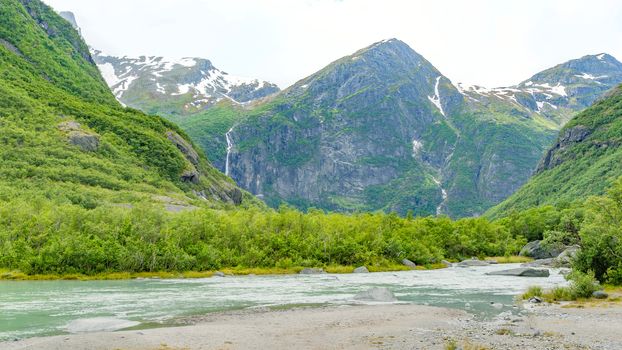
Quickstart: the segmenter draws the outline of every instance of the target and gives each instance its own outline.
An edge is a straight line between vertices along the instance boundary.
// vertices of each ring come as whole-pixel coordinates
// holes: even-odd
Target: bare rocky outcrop
[[[166,134],[167,138],[180,150],[186,159],[196,166],[200,165],[199,164],[199,156],[198,154],[191,144],[182,137],[177,133],[173,131],[167,131]]]
[[[582,142],[592,133],[586,126],[578,125],[563,131],[555,145],[549,149],[537,168],[535,173],[539,173],[545,170],[551,169],[563,163],[565,159],[565,150],[577,143]]]
[[[497,271],[489,272],[485,275],[496,275],[506,276],[529,277],[548,277],[550,274],[548,269],[538,269],[523,267],[524,268],[519,268]]]
[[[384,302],[394,302],[398,300],[390,289],[383,287],[376,287],[357,293],[354,297],[355,300],[363,301]]]
[[[69,143],[78,147],[84,151],[89,152],[94,152],[98,150],[99,146],[99,135],[93,132],[84,129],[78,122],[74,121],[67,121],[59,124],[58,127],[62,132],[66,133],[67,139]]]
[[[9,42],[1,38],[0,39],[0,45],[5,47],[5,48],[21,57],[23,57],[23,55],[21,51],[15,46]]]
[[[544,245],[541,240],[537,240],[528,243],[522,248],[519,254],[520,256],[524,256],[531,257],[535,259],[543,259],[554,258],[558,256],[566,247],[550,246]]]

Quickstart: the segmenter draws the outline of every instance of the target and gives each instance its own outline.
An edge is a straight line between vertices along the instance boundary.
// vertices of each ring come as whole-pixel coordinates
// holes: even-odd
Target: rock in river
[[[471,259],[464,260],[457,264],[457,266],[463,267],[476,266],[484,266],[489,265],[489,262],[485,261],[478,260],[478,259],[473,258]]]
[[[376,287],[368,290],[357,293],[354,297],[355,300],[367,301],[384,302],[394,302],[398,300],[393,293],[387,288],[383,287]]]
[[[353,272],[354,273],[369,273],[369,271],[365,266],[361,266],[356,268],[355,268]]]
[[[544,259],[557,257],[564,249],[566,247],[560,246],[548,246],[541,243],[543,241],[537,240],[528,243],[522,248],[519,254],[521,256],[526,256],[531,257],[535,259]]]
[[[67,331],[71,333],[93,332],[108,331],[114,331],[139,325],[140,322],[110,317],[98,317],[94,318],[77,319],[70,322],[66,327]]]
[[[485,273],[488,275],[497,275],[509,276],[532,277],[548,277],[550,273],[548,269],[521,268],[511,269],[491,272]]]
[[[411,268],[412,269],[416,268],[416,264],[410,260],[408,259],[404,259],[400,262],[402,262],[402,264],[406,266]]]
[[[326,272],[321,268],[305,268],[298,273],[300,274],[323,274]]]
[[[606,292],[602,291],[596,291],[592,293],[592,297],[598,299],[604,299],[608,298],[608,294]]]

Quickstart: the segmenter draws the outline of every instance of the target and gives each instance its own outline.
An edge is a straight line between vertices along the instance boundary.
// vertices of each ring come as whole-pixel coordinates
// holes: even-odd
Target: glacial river
[[[546,288],[567,283],[557,269],[552,269],[549,278],[535,278],[485,275],[486,272],[519,267],[518,263],[475,267],[455,267],[439,270],[359,274],[287,275],[216,277],[201,279],[157,279],[106,281],[0,281],[0,341],[31,337],[86,331],[111,330],[122,328],[146,328],[173,325],[184,317],[223,311],[259,308],[279,308],[306,305],[310,306],[356,304],[352,297],[358,292],[374,287],[386,287],[392,290],[400,303],[412,303],[464,309],[486,317],[505,311],[517,311],[513,306],[514,297],[534,284]]]

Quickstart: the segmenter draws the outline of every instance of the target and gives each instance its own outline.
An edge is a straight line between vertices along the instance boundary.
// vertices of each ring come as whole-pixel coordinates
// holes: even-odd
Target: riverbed
[[[552,268],[550,277],[488,276],[487,272],[518,267],[518,263],[472,267],[453,267],[437,270],[424,270],[359,274],[284,275],[214,277],[201,279],[156,279],[105,281],[0,281],[0,341],[73,333],[162,327],[178,325],[195,316],[238,310],[269,309],[284,309],[305,306],[310,307],[367,304],[352,299],[356,293],[374,287],[387,287],[394,293],[398,300],[395,304],[417,304],[463,310],[482,318],[490,318],[503,312],[518,312],[513,299],[533,284],[548,288],[567,283],[558,270]]]

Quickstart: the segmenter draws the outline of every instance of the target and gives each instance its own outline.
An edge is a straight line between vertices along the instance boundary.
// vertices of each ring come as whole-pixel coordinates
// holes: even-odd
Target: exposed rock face
[[[182,173],[180,177],[182,181],[186,182],[190,182],[196,184],[200,183],[199,182],[199,172],[195,169],[191,169],[193,170],[186,170]]]
[[[490,275],[514,276],[520,277],[548,277],[550,274],[548,269],[544,269],[522,268],[514,268],[516,269],[511,269],[499,271],[489,272],[485,274]]]
[[[21,51],[19,49],[9,42],[1,38],[0,39],[0,44],[10,51],[18,55],[19,56],[23,57],[23,55]]]
[[[521,264],[522,267],[552,267],[554,263],[554,259],[552,258],[546,258],[544,259],[539,259],[526,263]]]
[[[355,300],[365,301],[382,302],[394,302],[398,300],[393,293],[387,288],[381,287],[377,287],[361,292],[357,293],[354,297]]]
[[[98,150],[99,146],[99,135],[92,132],[87,131],[82,128],[80,124],[74,121],[67,121],[59,124],[59,129],[66,133],[68,141],[71,144],[77,146],[84,151],[89,152],[94,152]]]
[[[563,131],[555,145],[549,149],[537,168],[536,173],[539,173],[545,170],[551,169],[556,166],[560,165],[566,158],[564,152],[575,144],[583,141],[588,137],[591,132],[586,126],[579,125]]]
[[[404,265],[412,269],[416,268],[416,264],[410,260],[408,259],[404,259],[401,261],[402,265]]]
[[[468,260],[464,260],[456,264],[457,266],[461,267],[480,266],[486,266],[490,264],[489,262],[476,259],[466,259]]]
[[[58,13],[60,14],[59,15],[66,20],[81,34],[81,30],[77,23],[74,13],[70,11],[62,11]]]
[[[453,216],[477,215],[506,198],[526,182],[560,127],[572,113],[597,97],[603,86],[622,80],[622,64],[592,56],[544,72],[517,86],[495,89],[455,86],[427,61],[399,40],[391,39],[373,45],[341,59],[280,93],[272,100],[250,112],[251,118],[240,118],[228,135],[233,142],[229,155],[230,174],[239,185],[257,195],[274,207],[285,201],[301,208],[316,207],[337,211],[376,210],[396,211],[404,214],[409,210],[419,215],[446,214]],[[601,69],[609,74],[607,78],[589,75]],[[543,128],[540,121],[543,117],[551,122],[548,128]],[[576,70],[585,66],[585,75]]]
[[[522,248],[519,254],[521,256],[526,256],[531,257],[535,259],[544,259],[557,257],[564,249],[564,247],[551,247],[543,245],[541,240],[537,240],[528,243]]]
[[[168,139],[177,147],[192,164],[197,165],[199,164],[199,156],[190,143],[184,139],[177,133],[173,131],[168,131],[166,134]]]
[[[581,248],[577,245],[573,245],[573,246],[568,247],[563,251],[554,259],[553,264],[556,267],[570,267],[572,261],[577,255],[580,249]]]
[[[298,273],[300,274],[323,274],[326,272],[321,268],[305,268]]]

